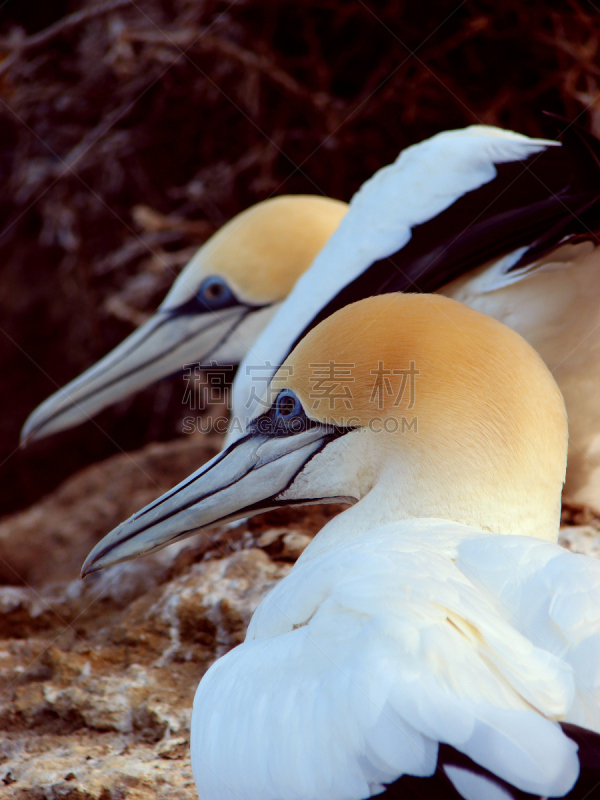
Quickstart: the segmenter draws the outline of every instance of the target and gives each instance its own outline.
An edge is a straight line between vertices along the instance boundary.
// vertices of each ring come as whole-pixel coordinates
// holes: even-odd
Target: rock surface
[[[58,582],[77,578],[84,558],[96,542],[115,526],[188,475],[216,453],[220,447],[220,440],[216,435],[181,438],[173,442],[151,445],[140,451],[118,455],[83,470],[68,480],[53,493],[26,510],[0,521],[0,584],[26,584],[38,587],[50,581]]]
[[[194,692],[201,676],[214,659],[242,640],[251,614],[270,587],[284,576],[316,531],[341,507],[323,506],[268,514],[193,538],[152,557],[113,567],[79,582],[79,567],[93,544],[112,527],[191,472],[213,454],[220,444],[217,439],[206,444],[194,440],[152,445],[139,452],[115,457],[81,472],[37,505],[0,522],[0,563],[4,585],[0,585],[0,797],[19,800],[196,800],[189,754],[189,723]]]

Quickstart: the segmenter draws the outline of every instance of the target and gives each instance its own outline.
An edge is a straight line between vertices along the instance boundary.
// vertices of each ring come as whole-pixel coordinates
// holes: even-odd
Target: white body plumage
[[[465,800],[509,800],[518,791],[555,798],[600,777],[600,562],[565,551],[556,544],[567,451],[567,428],[563,399],[542,360],[520,336],[496,321],[451,300],[435,295],[389,294],[349,305],[320,323],[297,346],[273,379],[277,397],[244,438],[108,535],[88,556],[84,572],[155,550],[200,528],[269,508],[345,497],[352,505],[318,532],[290,573],[262,602],[251,621],[246,641],[212,666],[200,683],[192,717],[192,762],[201,800],[365,800],[397,780],[419,781],[417,796],[430,796],[442,779]],[[333,408],[315,406],[311,365],[331,362],[355,365],[340,381]],[[386,365],[390,388],[380,406],[372,390],[379,363]],[[412,361],[419,372],[413,401],[402,389],[404,369]],[[371,424],[376,421],[398,422],[412,408],[419,430]],[[596,764],[590,767],[577,749],[577,736],[590,738]]]
[[[522,791],[558,797],[570,789],[579,772],[575,746],[552,720],[565,721],[600,731],[600,563],[567,552],[557,545],[526,537],[500,537],[447,521],[422,519],[388,524],[363,533],[351,542],[341,540],[312,557],[310,545],[290,574],[269,594],[255,612],[245,642],[211,667],[197,690],[192,721],[192,762],[200,797],[209,800],[309,800],[362,800],[403,774],[430,776],[436,769],[438,742],[449,743]],[[318,536],[327,538],[327,527]]]

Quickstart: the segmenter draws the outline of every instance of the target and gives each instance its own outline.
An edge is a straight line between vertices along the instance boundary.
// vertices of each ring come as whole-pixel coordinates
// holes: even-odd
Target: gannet
[[[313,539],[290,572],[264,599],[252,616],[245,642],[215,662],[202,679],[195,697],[191,727],[191,758],[201,800],[360,800],[373,796],[490,800],[532,797],[590,797],[600,778],[600,562],[562,549],[557,540],[567,449],[567,419],[559,389],[542,360],[519,335],[493,319],[443,296],[390,294],[351,304],[320,323],[298,344],[275,375],[272,405],[252,420],[245,435],[178,486],[122,524],[94,548],[83,567],[84,574],[161,548],[201,528],[280,506],[344,499],[353,505],[329,522]],[[325,386],[317,370],[323,364],[339,365],[339,375]]]
[[[396,161],[370,178],[351,200],[349,211],[308,270],[258,338],[238,370],[232,388],[232,423],[226,444],[238,438],[257,409],[266,381],[312,327],[337,309],[360,298],[384,292],[440,292],[500,320],[521,334],[540,354],[553,373],[564,396],[570,420],[570,454],[564,497],[569,502],[586,504],[600,510],[600,308],[600,251],[596,250],[600,191],[600,142],[574,125],[564,129],[563,144],[478,125],[443,133],[404,150]]]
[[[178,277],[157,312],[110,353],[73,381],[51,396],[32,412],[22,429],[21,440],[37,439],[83,422],[99,411],[162,378],[181,370],[187,364],[238,364],[302,272],[308,268],[347,210],[347,203],[319,196],[299,195],[271,198],[255,205],[234,217],[203,245]]]
[[[232,421],[226,444],[243,434],[270,377],[296,344],[313,326],[340,307],[363,297],[391,291],[438,291],[491,315],[518,331],[538,350],[554,374],[565,398],[570,420],[570,455],[564,499],[600,510],[600,406],[596,400],[600,385],[600,286],[595,231],[598,227],[600,143],[575,125],[563,131],[563,145],[479,124],[462,130],[444,132],[403,151],[395,162],[376,173],[354,196],[345,219],[346,205],[332,205],[320,231],[291,271],[287,265],[287,251],[312,228],[312,199],[304,199],[306,216],[297,215],[290,197],[282,229],[277,214],[269,215],[270,235],[262,233],[260,215],[245,216],[245,235],[240,243],[224,229],[214,240],[232,244],[233,258],[221,246],[221,265],[202,266],[213,246],[197,261],[207,282],[240,266],[233,281],[245,281],[234,294],[251,300],[228,307],[229,288],[216,303],[226,302],[217,316],[189,316],[201,280],[185,272],[157,315],[147,324],[154,335],[146,342],[143,327],[104,360],[41,405],[27,421],[22,435],[34,438],[78,422],[101,407],[189,363],[201,361],[235,361],[245,355],[232,389]],[[293,289],[276,314],[256,292],[272,278],[273,265],[294,278],[275,291],[278,300]],[[252,260],[242,254],[273,239],[279,248]],[[292,289],[294,282],[324,241],[328,242]],[[168,326],[162,323],[182,308],[188,311]]]

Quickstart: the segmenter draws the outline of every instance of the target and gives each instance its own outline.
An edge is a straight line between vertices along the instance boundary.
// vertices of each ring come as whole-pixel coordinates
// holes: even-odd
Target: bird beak
[[[339,434],[335,428],[316,423],[307,430],[292,435],[276,437],[254,432],[237,441],[177,486],[121,524],[99,542],[88,556],[82,568],[81,577],[108,566],[159,550],[174,542],[188,537],[200,529],[252,515],[284,505],[301,503],[302,499],[284,500],[280,497],[290,486],[309,460]],[[321,497],[307,498],[303,502],[318,502]]]
[[[212,358],[218,358],[223,363],[236,363],[247,348],[241,342],[236,344],[237,338],[246,338],[245,332],[236,330],[253,309],[242,304],[215,312],[182,314],[167,310],[160,310],[116,348],[84,373],[43,402],[28,418],[21,433],[21,442],[38,439],[83,422],[107,406],[120,400],[162,378],[181,370],[185,364],[205,363]]]

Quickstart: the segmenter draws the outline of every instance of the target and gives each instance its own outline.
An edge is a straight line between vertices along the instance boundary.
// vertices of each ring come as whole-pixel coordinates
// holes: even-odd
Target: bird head
[[[253,206],[232,219],[203,245],[177,278],[157,312],[108,355],[36,408],[26,421],[22,433],[22,441],[37,439],[80,423],[109,405],[190,364],[236,364],[244,356],[283,300],[337,227],[347,208],[344,203],[322,197],[298,195],[273,198]]]
[[[88,555],[83,574],[163,547],[200,529],[283,506],[343,500],[355,505],[328,525],[342,537],[380,523],[409,518],[443,518],[501,534],[524,534],[553,540],[557,539],[561,491],[566,468],[567,428],[563,398],[543,361],[519,335],[497,321],[442,296],[393,294],[370,298],[346,307],[319,324],[300,342],[274,376],[260,413],[251,421],[245,435],[187,479],[109,534]]]

